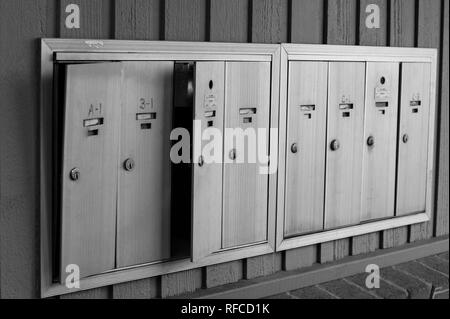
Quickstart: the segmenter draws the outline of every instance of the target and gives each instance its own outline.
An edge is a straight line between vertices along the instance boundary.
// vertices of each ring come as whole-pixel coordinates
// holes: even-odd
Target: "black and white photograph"
[[[449,0],[0,0],[0,307],[13,300],[51,300],[63,304],[69,300],[144,300],[150,310],[163,309],[168,317],[207,318],[281,315],[317,301],[338,304],[343,300],[449,300]]]

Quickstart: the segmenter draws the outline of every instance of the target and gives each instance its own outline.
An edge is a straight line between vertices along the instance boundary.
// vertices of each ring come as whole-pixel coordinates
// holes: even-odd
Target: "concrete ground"
[[[268,299],[449,299],[449,252],[442,254],[428,257],[391,267],[384,268],[380,270],[380,287],[377,289],[368,289],[365,284],[368,274],[365,273],[342,279],[292,291],[270,297]]]

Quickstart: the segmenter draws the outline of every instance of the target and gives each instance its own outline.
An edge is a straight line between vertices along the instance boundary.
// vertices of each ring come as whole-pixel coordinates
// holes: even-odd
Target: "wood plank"
[[[140,264],[164,260],[170,258],[171,237],[170,230],[171,221],[170,210],[171,186],[170,135],[172,127],[172,90],[174,61],[150,61],[132,62],[122,62],[123,85],[122,90],[121,135],[119,162],[119,171],[116,256],[116,267],[120,268]],[[129,171],[124,168],[125,162],[129,159],[133,160],[135,167]],[[143,116],[150,116],[150,119],[138,119],[138,115]]]
[[[248,22],[249,18],[249,5],[250,1],[236,0],[211,0],[210,8],[209,31],[210,29],[209,39],[210,41],[219,42],[247,42],[249,38]]]
[[[38,167],[39,149],[39,118],[39,86],[40,82],[39,43],[37,39],[56,36],[57,2],[53,0],[18,0],[14,1],[0,1],[0,35],[1,41],[0,58],[0,91],[1,105],[0,128],[0,220],[0,288],[1,298],[27,299],[39,297],[40,242],[39,237],[39,171]]]
[[[353,45],[356,44],[356,35],[357,7],[356,0],[328,0],[328,10],[327,19],[328,23],[327,34],[327,44]]]
[[[318,257],[318,262],[322,264],[332,262],[334,259],[334,248],[337,241],[335,242],[327,242],[320,244],[319,248]]]
[[[182,272],[166,275],[161,276],[161,297],[164,298],[170,297],[193,292],[198,289],[202,288],[203,270],[202,268],[198,268]]]
[[[351,250],[351,241],[348,239],[345,239],[341,240],[335,241],[334,250],[334,259],[335,261],[340,260],[348,256],[350,256]]]
[[[248,37],[251,42],[256,43],[274,43],[287,41],[288,28],[287,24],[288,16],[288,1],[284,0],[268,1],[270,0],[251,0],[249,1],[239,1],[241,2],[249,2],[248,14],[247,15],[248,21],[247,25],[251,28],[248,32]],[[253,277],[263,273],[272,271],[272,266],[264,266],[266,265],[274,265],[274,259],[271,254],[244,261],[245,269],[245,275],[248,277]],[[277,268],[278,264],[273,267]]]
[[[283,265],[283,270],[288,271],[310,267],[318,261],[318,245],[310,246],[285,251],[285,257]]]
[[[351,255],[354,256],[371,252],[373,252],[380,248],[380,233],[374,233],[366,235],[353,237],[352,240],[351,251]]]
[[[256,145],[256,131],[262,128],[269,129],[270,93],[270,76],[271,72],[270,63],[266,62],[226,62],[225,128],[233,128],[225,132],[224,143],[224,158],[223,189],[222,248],[228,248],[260,242],[267,240],[268,205],[267,201],[268,187],[268,175],[259,173],[259,165],[256,158],[252,158],[251,153],[256,157],[256,152],[243,145]],[[235,138],[234,132],[236,128],[240,128],[243,132],[249,131],[247,138]],[[257,150],[262,153],[266,155],[268,150]],[[247,112],[244,116],[241,112]],[[245,122],[246,118],[250,122]]]
[[[282,253],[273,253],[275,254],[264,255],[246,259],[244,262],[244,279],[252,279],[273,274],[279,271],[281,271],[282,267]]]
[[[404,245],[408,243],[409,227],[399,227],[401,228],[396,228],[384,231],[381,234],[381,241],[380,239],[382,249],[386,249],[403,246]]]
[[[437,31],[441,29],[441,1],[437,0],[418,0],[418,8],[419,12],[418,19],[418,26],[417,43],[418,47],[433,48],[437,48],[440,54],[441,41],[440,39],[441,33]],[[430,222],[418,225],[411,226],[409,242],[427,239],[432,237],[434,232],[434,221],[435,215],[432,214]],[[437,97],[436,101],[440,101],[439,100],[440,90],[439,92],[439,85],[436,89]],[[437,109],[442,107],[438,102]],[[440,74],[440,70],[438,66],[438,74]],[[447,90],[448,88],[442,88]]]
[[[114,10],[112,1],[106,0],[61,0],[60,7],[60,38],[82,38],[105,39],[112,38],[113,34],[112,29],[112,23]],[[78,4],[80,11],[80,29],[67,29],[65,25],[65,21],[68,14],[65,11],[68,4]]]
[[[290,42],[295,43],[322,44],[325,39],[324,29],[325,9],[325,0],[291,0],[290,25]],[[316,262],[319,248],[319,245],[315,245],[285,252],[283,263],[286,270],[291,268],[306,267],[315,262]]]
[[[405,0],[391,0],[390,5],[390,15],[389,19],[390,23],[389,27],[390,31],[389,45],[392,47],[415,47],[415,32],[416,20],[413,18],[416,14],[416,10],[415,1]],[[409,227],[403,227],[387,230],[382,232],[382,249],[396,247],[403,245],[407,242],[409,234]]]
[[[350,45],[356,44],[356,26],[357,6],[355,0],[327,0],[327,26],[325,42],[329,44]],[[320,260],[326,261],[330,261],[334,259],[334,249],[330,249],[330,245],[336,246],[343,245],[341,248],[345,249],[350,243],[350,239],[333,242],[335,243],[324,243],[324,247],[320,247]]]
[[[204,41],[206,38],[206,10],[207,12],[206,0],[165,0],[165,21],[164,40],[182,41]]]
[[[252,0],[252,20],[251,42],[256,43],[282,43],[288,41],[288,0]]]
[[[443,31],[441,78],[441,93],[439,121],[440,136],[439,141],[439,164],[437,194],[437,208],[436,206],[437,216],[435,221],[436,227],[436,236],[449,235],[449,175],[450,177],[449,168],[449,107],[449,48],[449,1],[443,1],[444,6],[443,10],[443,14],[442,33]]]
[[[151,278],[135,281],[127,282],[119,284],[112,286],[112,299],[151,299],[156,298],[160,296],[160,277]]]
[[[115,0],[115,33],[114,35],[116,39],[152,40],[159,40],[162,32],[162,11],[161,0]]]
[[[288,237],[323,230],[324,219],[324,195],[325,173],[327,109],[328,75],[328,62],[304,62],[294,61],[289,63],[288,106],[287,146],[286,163],[286,180],[284,236]]]
[[[242,260],[235,261],[216,265],[207,267],[205,274],[205,283],[204,281],[205,288],[209,288],[221,286],[227,284],[236,282],[243,279],[244,269]]]
[[[359,21],[360,19],[359,32],[359,45],[378,46],[383,46],[387,45],[388,39],[388,0],[378,0],[374,1],[368,0],[362,0],[360,4]],[[372,236],[369,234],[352,238],[352,246],[352,251],[360,253],[368,252],[372,251],[372,247],[379,247],[379,241],[376,236]],[[367,18],[366,7],[371,4],[379,5],[380,11],[380,28],[376,29],[370,29],[366,27],[366,20]],[[395,173],[388,171],[389,174],[393,174],[393,178],[395,178]],[[395,195],[395,189],[391,192]],[[393,141],[397,141],[395,137]],[[394,170],[395,168],[395,161],[394,163]]]
[[[317,44],[322,44],[324,40],[324,12],[325,8],[324,3],[325,0],[292,0],[291,5],[291,16],[290,43]]]
[[[361,0],[359,6],[360,6],[359,23],[359,45],[380,46],[386,46],[388,39],[388,0]],[[369,14],[366,11],[367,6],[372,4],[377,5],[380,10],[380,28],[374,28],[370,29],[366,27],[366,20]]]
[[[407,0],[391,0],[390,33],[390,46],[401,47],[414,47],[416,35],[415,36],[416,25],[416,21],[414,17],[416,16],[416,6],[415,1]]]

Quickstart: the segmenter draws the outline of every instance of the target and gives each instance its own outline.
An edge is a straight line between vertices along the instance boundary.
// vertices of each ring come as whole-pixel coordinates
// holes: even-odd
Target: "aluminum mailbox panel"
[[[331,62],[329,70],[328,130],[327,135],[326,189],[325,210],[325,228],[329,229],[356,224],[360,223],[361,199],[361,189],[362,157],[364,126],[364,103],[365,81],[365,63],[357,62]]]
[[[194,133],[202,136],[194,136],[194,149],[198,149],[199,157],[194,164],[193,185],[193,211],[193,242],[192,249],[194,262],[221,249],[222,203],[223,143],[225,72],[225,61],[217,62],[197,62],[195,68],[195,96],[194,100],[196,125],[200,130],[195,129]],[[197,141],[202,141],[200,145],[196,145]]]
[[[398,149],[397,204],[397,210],[396,214],[399,216],[426,211],[427,164],[429,129],[430,95],[431,65],[427,63],[402,63],[402,70],[400,118]]]
[[[174,63],[170,61],[143,62],[123,62],[123,84],[122,88],[123,98],[122,106],[118,201],[117,242],[117,267],[123,267],[168,259],[170,255],[170,204],[171,186],[170,135],[172,124],[172,90]]]
[[[396,165],[398,108],[399,63],[387,63],[367,62],[366,93],[363,159],[362,208],[361,217],[362,221],[394,217],[395,201],[395,187]]]
[[[323,230],[323,224],[325,169],[327,102],[328,62],[290,62],[289,67],[288,100],[287,148],[286,179],[286,195],[285,214],[284,237]]]
[[[61,242],[61,279],[64,283],[66,266],[70,264],[79,265],[81,278],[114,269],[115,249],[116,202],[117,184],[117,163],[119,147],[120,117],[120,96],[121,68],[120,63],[91,64],[67,65],[66,81],[65,114],[62,179]]]
[[[228,248],[260,242],[267,240],[268,205],[267,201],[269,176],[265,174],[259,174],[259,163],[253,163],[248,154],[253,153],[253,160],[257,162],[257,152],[255,148],[256,143],[248,143],[252,136],[257,139],[258,129],[266,129],[265,139],[268,140],[271,87],[271,64],[267,62],[226,62],[225,118],[224,173],[224,188],[222,248]],[[240,144],[247,146],[240,149],[238,144],[244,141],[233,143],[233,134],[226,129],[237,129],[248,130],[247,142]],[[266,149],[257,151],[268,155],[267,143]]]

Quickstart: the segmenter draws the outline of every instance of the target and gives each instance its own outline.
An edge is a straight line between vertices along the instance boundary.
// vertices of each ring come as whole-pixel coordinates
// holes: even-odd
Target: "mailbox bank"
[[[57,40],[50,39],[42,41],[42,149],[43,163],[41,208],[42,212],[42,290],[44,297],[66,292],[67,265],[77,265],[80,270],[81,290],[200,267],[427,221],[430,217],[433,180],[436,56],[435,50],[296,45],[271,45],[165,42]],[[267,143],[263,154],[278,154],[278,170],[273,174],[261,174],[257,163],[241,161],[246,156],[233,142],[228,129],[278,129],[278,143]],[[221,147],[218,162],[207,161],[208,141],[202,138],[207,130],[220,132]],[[188,148],[175,148],[174,131],[179,127],[188,139]],[[173,162],[173,154],[188,161]]]

